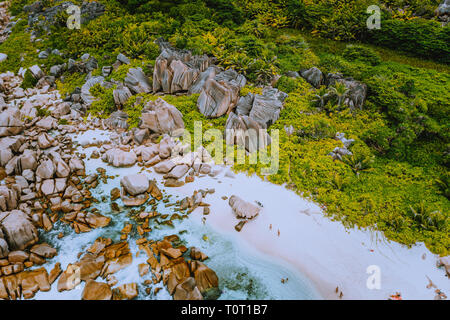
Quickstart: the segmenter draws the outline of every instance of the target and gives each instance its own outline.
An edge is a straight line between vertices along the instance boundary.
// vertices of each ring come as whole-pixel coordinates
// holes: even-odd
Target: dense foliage
[[[428,0],[345,1],[339,0],[196,0],[100,0],[108,7],[104,15],[82,26],[81,30],[70,30],[62,25],[53,26],[51,34],[41,36],[42,41],[30,42],[26,14],[19,9],[29,0],[14,0],[11,8],[20,19],[8,40],[0,46],[0,52],[8,53],[8,60],[0,65],[0,72],[41,64],[46,71],[60,59],[51,55],[49,59],[39,60],[35,49],[57,48],[75,60],[87,51],[98,60],[100,68],[92,72],[99,75],[101,66],[112,64],[120,51],[132,59],[131,65],[122,66],[107,78],[122,81],[130,67],[142,67],[151,79],[153,63],[159,52],[154,40],[162,36],[178,48],[189,49],[194,53],[215,56],[222,67],[235,69],[245,75],[250,82],[240,93],[261,92],[260,85],[272,80],[274,75],[316,66],[325,73],[338,72],[367,84],[368,94],[364,109],[351,111],[343,107],[340,99],[323,100],[328,88],[313,89],[305,80],[282,76],[275,86],[289,94],[280,118],[271,128],[280,130],[280,170],[268,178],[271,182],[283,184],[323,205],[329,215],[351,226],[369,227],[383,232],[388,238],[410,245],[422,240],[434,252],[445,255],[450,253],[449,184],[450,147],[449,116],[450,80],[448,71],[449,29],[434,21],[434,10],[440,1]],[[187,128],[193,131],[193,121],[203,121],[203,129],[216,128],[223,130],[227,118],[207,119],[197,111],[196,103],[197,95],[189,96],[165,96],[166,101],[176,106],[183,114]],[[97,86],[91,91],[98,98],[89,111],[105,117],[115,109],[111,90]],[[340,161],[333,160],[328,153],[342,144],[334,138],[337,132],[345,132],[347,137],[357,140],[351,148],[353,156]],[[367,7],[375,2],[383,9],[382,29],[369,33],[366,27]],[[123,108],[130,116],[130,124],[136,127],[144,102],[158,97],[143,93],[141,103],[136,103],[137,96],[133,96]],[[56,83],[63,96],[84,84],[84,74],[67,74]],[[234,168],[260,174],[261,166],[246,164]],[[408,52],[428,60],[402,55],[398,51]],[[284,126],[292,126],[295,133],[288,135]],[[51,0],[46,5],[55,5]]]

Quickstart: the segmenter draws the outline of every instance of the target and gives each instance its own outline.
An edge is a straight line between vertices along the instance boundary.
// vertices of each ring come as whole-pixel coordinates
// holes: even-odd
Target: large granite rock
[[[83,290],[82,296],[82,300],[111,300],[112,296],[112,291],[110,287],[107,283],[97,282],[93,280],[88,280],[86,283],[85,287]]]
[[[202,72],[208,68],[212,62],[212,59],[205,55],[201,56],[192,56],[191,51],[181,50],[177,50],[173,48],[166,42],[160,40],[158,43],[162,51],[160,55],[156,60],[153,77],[153,91],[156,92],[161,91],[165,93],[174,93],[182,91],[188,91]]]
[[[120,182],[122,187],[124,188],[127,193],[133,196],[144,193],[148,190],[150,185],[147,176],[144,174],[135,174],[133,175],[129,175],[122,178]]]
[[[113,93],[114,101],[117,107],[118,106],[123,106],[126,102],[132,95],[132,94],[128,87],[125,86],[121,84],[119,85],[118,85],[116,89],[114,89]]]
[[[240,99],[236,111],[239,114],[247,115],[255,121],[259,123],[260,125],[268,127],[276,121],[278,120],[281,111],[283,107],[283,103],[287,96],[287,94],[272,87],[266,87],[261,94],[250,94]]]
[[[115,148],[109,150],[102,156],[102,160],[114,166],[115,167],[126,167],[131,166],[135,164],[137,160],[136,154],[133,151],[127,152],[120,149]]]
[[[128,129],[129,126],[128,121],[128,114],[120,110],[118,111],[113,112],[107,120],[105,120],[105,124],[108,128],[113,129]]]
[[[22,211],[18,210],[12,210],[9,214],[0,221],[1,228],[3,231],[6,240],[11,250],[23,250],[29,246],[35,244],[38,240],[38,233],[35,227],[31,222],[29,216]]]
[[[1,186],[0,187],[0,210],[3,211],[10,211],[16,209],[18,205],[18,203],[20,196],[20,191],[18,188],[14,187],[8,187],[3,185]]]
[[[16,108],[10,107],[0,112],[0,137],[9,136],[18,134],[22,131],[24,127],[24,123],[20,120],[21,112]]]
[[[199,96],[197,104],[200,112],[207,117],[214,118],[219,117],[232,111],[236,105],[239,99],[239,94],[240,90],[246,83],[245,77],[239,74],[231,68],[218,74],[213,78],[206,80]]]
[[[95,99],[90,92],[90,90],[94,85],[99,84],[103,84],[104,80],[105,80],[103,76],[94,76],[96,77],[92,77],[88,80],[85,83],[81,88],[81,97],[83,101],[86,105],[91,105],[92,103]]]
[[[255,217],[260,213],[261,209],[259,206],[255,205],[244,200],[235,195],[232,195],[229,200],[229,204],[235,214],[238,218],[247,219],[251,219]]]
[[[184,125],[183,116],[181,112],[175,107],[169,104],[159,97],[156,101],[152,101],[148,102],[142,112],[140,128],[147,128],[154,132],[163,134],[166,133],[172,134],[179,129],[184,129]]]
[[[151,91],[152,89],[150,81],[146,75],[144,73],[141,68],[130,68],[124,81],[125,86],[129,88],[132,93],[136,94],[143,93],[147,93]]]
[[[228,117],[225,128],[225,137],[227,145],[236,145],[244,147],[247,151],[251,153],[260,149],[266,148],[271,143],[271,139],[266,127],[257,122],[248,116],[244,115],[237,115],[233,112],[231,112]]]
[[[301,70],[300,74],[304,79],[314,87],[316,88],[320,88],[320,86],[324,84],[324,76],[322,72],[318,68],[314,67],[311,68],[306,70]]]

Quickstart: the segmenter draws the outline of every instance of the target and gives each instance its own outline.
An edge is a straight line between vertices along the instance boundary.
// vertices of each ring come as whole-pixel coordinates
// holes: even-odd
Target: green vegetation
[[[52,64],[61,63],[56,57],[38,61],[36,49],[57,48],[75,60],[87,51],[98,60],[100,68],[92,73],[99,74],[102,66],[111,65],[120,51],[132,59],[131,65],[120,67],[107,78],[122,81],[130,67],[141,67],[150,78],[155,59],[159,53],[154,40],[162,36],[177,48],[192,50],[194,54],[206,54],[216,57],[219,65],[237,70],[246,76],[249,82],[241,91],[241,97],[250,92],[261,93],[261,84],[268,83],[276,75],[318,66],[324,73],[338,72],[368,85],[368,95],[363,110],[350,110],[342,104],[346,89],[338,84],[331,88],[314,89],[302,78],[294,79],[282,75],[275,86],[289,94],[279,120],[271,128],[280,131],[280,167],[277,173],[266,178],[274,183],[283,184],[321,204],[330,217],[338,219],[348,226],[366,227],[382,231],[390,239],[409,245],[422,241],[435,253],[446,255],[450,253],[449,185],[450,145],[450,125],[449,27],[443,27],[435,20],[434,11],[440,1],[430,0],[343,1],[339,0],[196,0],[100,0],[108,8],[104,15],[82,26],[82,30],[70,30],[58,24],[52,27],[52,33],[38,42],[31,42],[26,27],[26,15],[18,9],[31,1],[14,0],[11,9],[21,18],[9,39],[0,45],[0,52],[8,53],[9,59],[0,65],[0,71],[13,70],[39,63],[47,70]],[[198,112],[196,104],[199,95],[162,97],[183,112],[186,127],[192,134],[194,121],[202,121],[204,130],[211,128],[223,129],[227,118],[207,119]],[[91,112],[106,118],[115,108],[111,90],[95,86],[91,91],[98,99],[91,107]],[[137,126],[142,109],[147,101],[159,98],[151,93],[131,97],[122,109],[130,116],[130,126]],[[343,144],[334,138],[337,132],[343,132],[356,142],[349,148],[354,155],[340,161],[334,160],[327,154]],[[83,84],[85,75],[67,73],[56,84],[64,97]],[[378,3],[382,10],[382,29],[369,32],[366,27],[367,6]],[[235,165],[236,170],[260,174],[261,165]],[[291,136],[286,133],[285,126],[292,126],[295,130]]]

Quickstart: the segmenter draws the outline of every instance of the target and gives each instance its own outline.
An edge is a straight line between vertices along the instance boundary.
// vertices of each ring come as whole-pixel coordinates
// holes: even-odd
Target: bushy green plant
[[[21,85],[21,88],[26,89],[35,87],[37,83],[38,82],[29,69],[27,69],[24,75],[24,77],[23,81]]]
[[[450,48],[447,43],[450,43],[450,27],[442,27],[439,22],[422,19],[415,19],[410,21],[394,20],[385,20],[381,29],[377,30],[370,30],[368,41],[377,45],[384,46],[425,58],[439,61],[448,64],[450,63]]]
[[[377,53],[373,50],[367,47],[359,45],[348,45],[343,53],[343,57],[350,61],[354,61],[357,60],[368,63],[373,66],[377,65],[381,63],[381,59]]]

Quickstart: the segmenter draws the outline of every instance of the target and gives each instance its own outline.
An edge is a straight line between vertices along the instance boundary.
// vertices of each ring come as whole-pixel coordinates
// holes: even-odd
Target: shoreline
[[[400,244],[386,240],[381,233],[367,230],[345,229],[341,222],[331,220],[323,214],[319,206],[302,198],[290,190],[263,180],[256,176],[249,177],[242,173],[235,174],[235,178],[224,177],[224,173],[229,169],[225,167],[216,178],[205,176],[178,188],[174,188],[173,192],[186,196],[191,196],[194,190],[209,188],[214,188],[216,192],[205,199],[210,206],[211,213],[206,217],[206,223],[216,231],[229,235],[253,250],[286,264],[309,279],[324,299],[339,299],[339,295],[334,292],[337,286],[343,293],[342,299],[388,299],[390,295],[400,292],[403,299],[435,299],[434,288],[428,289],[429,279],[440,289],[445,292],[450,292],[450,284],[444,270],[436,268],[437,255],[432,254],[422,243],[409,248]],[[227,200],[221,200],[222,195],[229,197],[234,194],[249,202],[259,201],[265,206],[259,215],[247,223],[239,233],[233,227],[239,222],[232,213]],[[366,283],[371,274],[367,273],[367,268],[373,265],[378,266],[380,271],[381,289],[368,289]],[[201,207],[191,212],[191,218],[201,220],[203,216]],[[160,181],[161,176],[152,172],[152,176],[158,176]],[[276,235],[279,228],[280,236]]]

